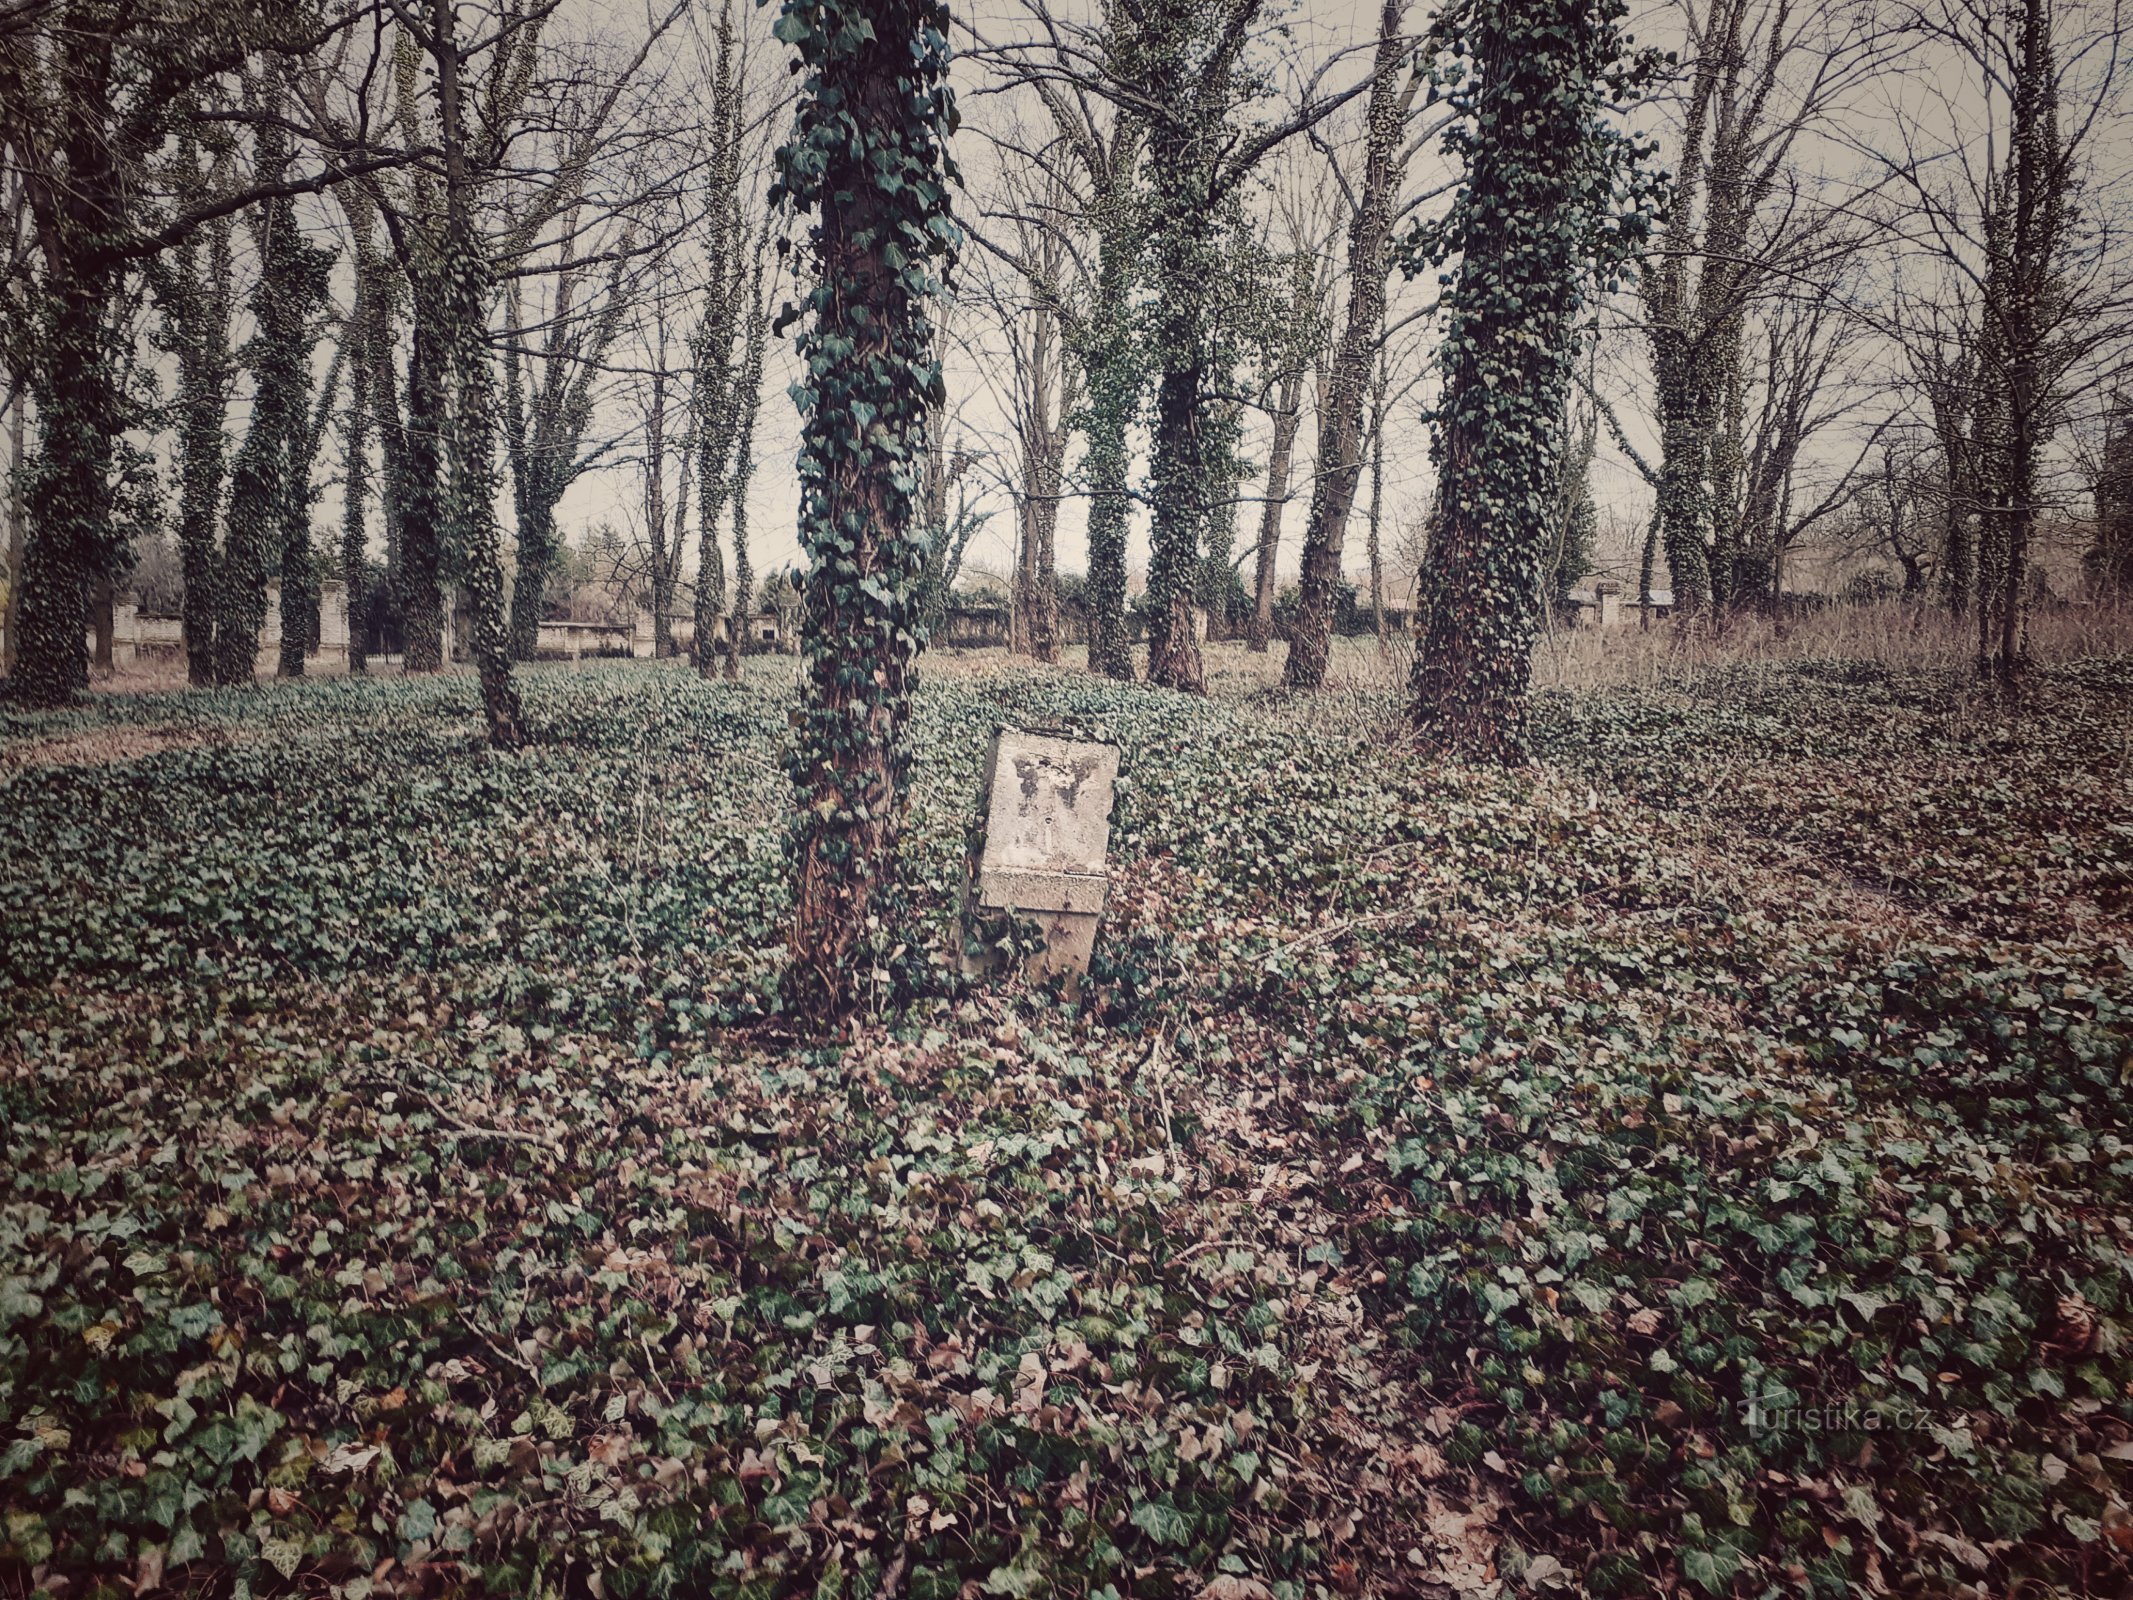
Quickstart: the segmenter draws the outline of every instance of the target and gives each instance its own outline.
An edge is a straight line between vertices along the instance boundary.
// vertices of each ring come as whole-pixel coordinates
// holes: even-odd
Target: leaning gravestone
[[[965,889],[965,974],[979,976],[1000,966],[1003,952],[981,932],[983,924],[1009,917],[1036,923],[1044,945],[1025,960],[1024,971],[1034,979],[1063,974],[1070,986],[1087,971],[1107,890],[1105,867],[1112,806],[1121,753],[1116,745],[1005,727],[997,733],[988,756],[981,795],[985,827]]]

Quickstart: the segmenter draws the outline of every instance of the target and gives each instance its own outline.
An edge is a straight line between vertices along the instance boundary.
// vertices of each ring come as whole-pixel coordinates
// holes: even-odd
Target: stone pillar
[[[257,677],[273,678],[279,672],[282,632],[279,582],[268,582],[265,592],[265,615],[255,652],[254,672]]]
[[[113,607],[112,652],[112,664],[115,670],[130,670],[137,662],[139,646],[139,621],[137,604],[115,603]]]
[[[322,665],[333,665],[345,670],[349,661],[350,627],[347,589],[344,582],[337,580],[321,584],[319,643],[314,655]]]

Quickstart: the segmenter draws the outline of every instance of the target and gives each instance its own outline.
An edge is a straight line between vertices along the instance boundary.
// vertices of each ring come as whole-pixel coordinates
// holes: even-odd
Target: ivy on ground
[[[1375,1592],[2118,1593],[2133,1576],[2132,850],[2119,784],[2133,665],[2101,660],[2043,676],[2024,723],[1946,677],[1831,661],[1538,702],[1526,772],[1425,760],[1395,738],[1391,696],[1353,733],[1225,687],[1216,645],[1213,703],[1053,672],[934,678],[912,704],[907,922],[923,973],[911,998],[831,1050],[794,1042],[776,1013],[790,880],[780,821],[794,692],[774,660],[711,684],[671,662],[526,672],[532,747],[492,752],[472,677],[290,682],[272,691],[131,697],[0,724],[0,1583],[12,1591],[411,1594],[1319,1595]],[[1099,726],[1126,750],[1104,945],[1083,1002],[959,979],[953,909],[981,759],[1002,718]]]

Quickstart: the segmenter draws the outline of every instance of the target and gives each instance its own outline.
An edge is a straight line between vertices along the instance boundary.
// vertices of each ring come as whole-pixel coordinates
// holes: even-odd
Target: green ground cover
[[[1034,670],[930,680],[919,698],[911,860],[918,920],[888,934],[921,975],[838,1048],[793,1039],[776,1014],[788,666],[765,660],[736,686],[636,664],[527,674],[532,749],[489,753],[470,680],[300,683],[247,694],[132,697],[0,725],[0,1589],[115,1593],[1428,1595],[1513,1592],[2120,1593],[2133,1575],[2132,661],[2058,669],[2015,719],[1943,678],[1834,664],[1718,670],[1660,687],[1545,699],[1535,768],[1505,774],[1433,763],[1300,705],[1238,689],[1209,704]],[[1127,748],[1107,942],[1084,1001],[951,979],[953,896],[985,738],[1003,717],[1101,726]]]

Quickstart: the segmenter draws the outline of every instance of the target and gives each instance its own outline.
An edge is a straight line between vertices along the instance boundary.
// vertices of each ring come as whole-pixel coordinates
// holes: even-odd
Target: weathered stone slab
[[[1024,963],[1030,977],[1065,975],[1070,984],[1087,970],[1105,900],[1108,836],[1120,754],[1115,745],[1020,729],[1003,729],[996,735],[986,764],[981,801],[985,818],[983,841],[965,890],[965,932],[996,915],[1013,915],[1036,923],[1045,946]],[[965,971],[977,976],[998,964],[996,952],[982,950],[966,956]]]

